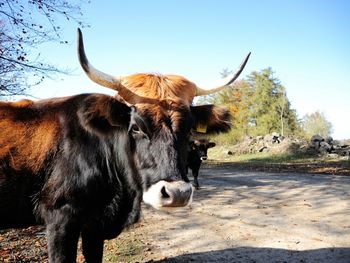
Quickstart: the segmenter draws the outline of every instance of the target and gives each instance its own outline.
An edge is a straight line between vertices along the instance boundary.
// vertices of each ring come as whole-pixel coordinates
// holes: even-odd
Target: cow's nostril
[[[166,190],[165,186],[164,185],[161,189],[161,193],[163,198],[170,198],[170,197]]]

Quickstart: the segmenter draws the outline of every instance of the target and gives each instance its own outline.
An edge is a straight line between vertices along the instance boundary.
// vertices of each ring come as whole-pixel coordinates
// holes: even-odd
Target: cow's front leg
[[[103,238],[100,233],[103,231],[98,231],[92,227],[85,227],[82,231],[82,242],[83,254],[87,263],[98,263],[102,262],[103,254],[103,246],[104,242]]]
[[[192,173],[194,180],[193,185],[198,191],[199,187],[198,178],[199,169],[194,169],[193,168]]]
[[[80,229],[77,220],[74,216],[73,210],[70,206],[66,205],[62,207],[62,208],[48,212],[45,219],[46,223],[47,237],[48,244],[49,262],[52,263],[60,262],[71,263],[76,262],[77,248],[78,241],[80,233]]]

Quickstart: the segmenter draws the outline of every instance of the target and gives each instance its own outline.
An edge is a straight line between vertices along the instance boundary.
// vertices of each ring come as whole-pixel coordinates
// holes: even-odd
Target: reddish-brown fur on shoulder
[[[188,105],[190,105],[192,102],[196,92],[196,88],[195,84],[194,84],[183,77],[174,75],[168,75],[146,74],[136,74],[122,78],[122,82],[126,87],[140,96],[143,97],[160,100],[173,99],[177,99],[182,101]],[[129,99],[123,98],[127,101]]]
[[[28,100],[16,102],[0,102],[0,161],[8,160],[10,168],[17,170],[27,169],[35,172],[39,170],[42,166],[49,153],[54,147],[57,142],[57,138],[59,133],[59,125],[55,113],[46,108],[45,112],[37,108],[35,102]]]

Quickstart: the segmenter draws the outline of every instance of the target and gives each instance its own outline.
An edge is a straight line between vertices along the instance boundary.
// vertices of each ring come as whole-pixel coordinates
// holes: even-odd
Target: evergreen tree
[[[225,89],[211,97],[209,102],[225,106],[230,109],[233,119],[233,128],[229,134],[218,136],[215,140],[227,143],[233,143],[242,140],[246,135],[255,136],[268,134],[274,132],[278,132],[282,135],[287,136],[298,134],[300,131],[300,125],[298,121],[296,111],[292,109],[286,93],[285,88],[281,85],[280,80],[273,76],[273,72],[270,67],[259,72],[253,72],[248,76],[247,80],[242,80],[234,83],[231,88]]]
[[[289,101],[287,97],[285,88],[281,85],[280,80],[273,76],[273,72],[270,67],[259,72],[252,72],[248,77],[248,82],[252,89],[252,95],[250,98],[251,102],[249,111],[250,121],[250,134],[254,136],[258,135],[262,135],[274,132],[278,132],[286,136],[294,134],[298,129],[298,123],[295,110],[291,109]]]

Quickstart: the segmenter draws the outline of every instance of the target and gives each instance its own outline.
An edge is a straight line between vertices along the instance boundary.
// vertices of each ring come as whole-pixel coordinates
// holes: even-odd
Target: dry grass
[[[314,157],[307,156],[284,154],[261,153],[241,155],[237,156],[227,154],[226,146],[220,146],[209,149],[208,154],[209,160],[205,165],[214,167],[219,166],[229,166],[235,169],[250,170],[277,172],[289,172],[312,173],[346,175],[350,175],[350,161],[349,157],[325,156],[312,156]]]

